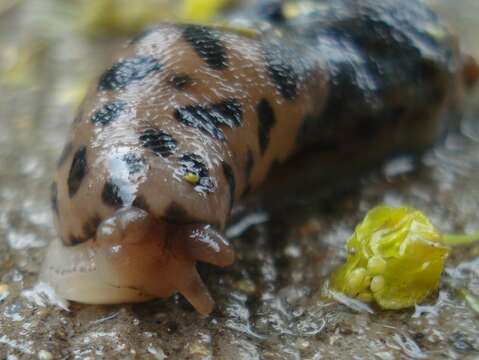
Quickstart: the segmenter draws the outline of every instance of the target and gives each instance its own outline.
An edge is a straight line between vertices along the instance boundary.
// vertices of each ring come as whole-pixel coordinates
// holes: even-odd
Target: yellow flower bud
[[[412,208],[402,207],[397,208],[384,206],[380,206],[370,211],[362,222],[356,228],[354,233],[347,244],[349,255],[346,263],[333,273],[331,285],[334,290],[342,292],[348,296],[363,299],[368,299],[367,293],[371,294],[376,303],[384,309],[397,309],[413,306],[419,303],[438,287],[445,260],[449,253],[449,248],[440,241],[441,236],[424,214]]]

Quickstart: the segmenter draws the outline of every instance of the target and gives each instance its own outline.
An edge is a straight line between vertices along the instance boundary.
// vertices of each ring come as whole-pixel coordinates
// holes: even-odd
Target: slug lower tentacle
[[[41,275],[67,299],[89,303],[112,303],[136,301],[168,296],[179,290],[203,315],[211,312],[213,301],[195,268],[197,260],[222,267],[234,263],[234,251],[222,235],[235,200],[262,184],[273,166],[305,151],[314,152],[316,167],[325,159],[351,165],[380,161],[399,152],[419,152],[430,146],[443,135],[453,114],[459,110],[465,88],[477,80],[477,66],[462,55],[453,36],[434,13],[420,1],[372,0],[318,0],[301,7],[301,2],[279,2],[268,7],[253,7],[237,19],[242,27],[163,24],[138,36],[120,51],[111,65],[91,88],[74,120],[72,133],[60,158],[52,190],[52,204],[60,239],[52,242]]]

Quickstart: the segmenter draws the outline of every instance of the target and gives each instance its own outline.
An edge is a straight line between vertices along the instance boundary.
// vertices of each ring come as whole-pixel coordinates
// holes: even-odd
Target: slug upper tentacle
[[[197,261],[225,267],[234,262],[233,248],[222,235],[235,201],[264,182],[274,164],[281,163],[305,149],[314,149],[318,154],[318,165],[326,158],[345,163],[361,160],[375,162],[400,151],[420,151],[431,145],[444,133],[450,113],[460,105],[465,86],[477,79],[477,68],[461,54],[454,38],[436,15],[420,1],[370,0],[318,0],[305,7],[287,1],[267,11],[262,7],[250,11],[249,31],[237,31],[234,27],[179,24],[163,24],[138,36],[117,54],[114,61],[91,88],[75,119],[71,136],[62,153],[52,188],[52,204],[60,239],[52,241],[41,275],[66,298],[86,303],[111,303],[146,300],[155,297],[166,297],[177,291],[183,294],[200,313],[208,314],[213,306],[213,301],[196,270]]]

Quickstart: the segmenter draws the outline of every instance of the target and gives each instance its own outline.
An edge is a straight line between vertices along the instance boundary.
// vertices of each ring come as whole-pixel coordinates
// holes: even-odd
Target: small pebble
[[[255,283],[248,279],[243,279],[236,282],[235,282],[234,286],[235,288],[244,292],[248,294],[254,294],[257,290]]]
[[[52,360],[53,358],[53,354],[48,351],[44,350],[40,350],[38,353],[38,359],[41,360]]]
[[[298,349],[302,351],[307,350],[311,345],[311,344],[308,340],[299,338],[296,343]]]
[[[10,292],[9,291],[9,286],[6,284],[0,284],[0,301],[4,300],[5,299],[9,296]]]
[[[193,341],[193,342],[189,344],[188,350],[190,355],[199,356],[202,358],[211,358],[212,354],[212,351],[210,347],[199,341]]]

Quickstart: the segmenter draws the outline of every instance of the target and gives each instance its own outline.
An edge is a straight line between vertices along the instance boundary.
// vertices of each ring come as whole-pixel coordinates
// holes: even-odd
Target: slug
[[[234,263],[234,250],[223,234],[233,205],[237,200],[263,183],[272,166],[310,150],[333,157],[334,161],[347,163],[358,154],[365,158],[382,159],[402,151],[421,151],[434,143],[448,127],[448,121],[460,107],[466,85],[478,70],[460,51],[456,39],[436,15],[420,1],[372,0],[301,1],[277,2],[250,8],[229,21],[228,25],[162,24],[139,35],[119,51],[112,64],[91,87],[73,123],[71,134],[60,157],[51,190],[51,201],[59,237],[50,244],[40,278],[51,284],[61,297],[78,302],[101,304],[145,301],[179,292],[203,315],[212,312],[214,302],[196,270],[197,261],[224,267]]]

